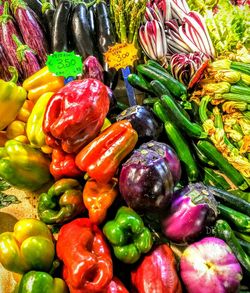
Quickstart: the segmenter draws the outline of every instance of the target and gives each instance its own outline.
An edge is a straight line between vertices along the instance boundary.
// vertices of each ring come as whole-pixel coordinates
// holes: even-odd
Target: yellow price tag
[[[133,44],[122,43],[118,43],[113,46],[109,48],[107,52],[104,55],[105,60],[108,64],[110,68],[115,68],[116,70],[120,69],[125,68],[128,66],[133,66],[133,64],[138,58],[137,51],[138,53],[138,51]]]

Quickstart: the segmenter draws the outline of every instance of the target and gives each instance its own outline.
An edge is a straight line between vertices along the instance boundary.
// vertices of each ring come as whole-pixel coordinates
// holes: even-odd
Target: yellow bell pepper
[[[39,99],[42,94],[49,92],[56,92],[64,86],[64,78],[62,77],[54,76],[49,70],[47,66],[46,66],[28,78],[24,81],[23,86],[28,92],[28,99],[33,101],[35,102]]]
[[[40,148],[46,145],[45,140],[45,135],[42,128],[44,114],[46,109],[47,104],[51,97],[54,93],[53,92],[49,92],[44,94],[43,94],[37,101],[32,111],[27,123],[26,132],[31,145],[35,147]]]
[[[16,84],[17,78],[18,78],[16,73],[12,70],[13,74],[13,78],[9,81],[7,82],[3,80],[0,80],[0,118],[1,116],[0,123],[0,130],[4,129],[15,119],[25,100],[27,95],[26,91],[23,87],[19,86]]]
[[[16,120],[22,121],[26,123],[27,123],[29,117],[34,106],[34,102],[30,100],[26,99],[23,105],[18,113],[17,118],[16,116]]]
[[[26,133],[25,129],[27,124],[21,121],[15,120],[9,124],[6,131],[7,137],[10,141],[10,139],[14,139],[23,143],[29,143]]]

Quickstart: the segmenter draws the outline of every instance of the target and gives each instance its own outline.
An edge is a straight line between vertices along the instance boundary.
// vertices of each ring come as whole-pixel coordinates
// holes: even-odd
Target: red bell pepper
[[[87,172],[88,176],[94,179],[98,182],[106,183],[111,181],[115,174],[121,162],[134,148],[137,142],[138,138],[137,132],[132,128],[132,126],[128,120],[123,120],[113,124],[105,130],[97,137],[80,151],[76,157],[76,166],[83,171]]]
[[[131,272],[132,285],[133,285],[136,292],[141,293],[181,293],[182,291],[181,284],[176,271],[176,264],[174,255],[172,251],[168,245],[162,244],[156,248],[151,252],[145,256],[143,260],[134,271]]]
[[[52,96],[47,105],[44,117],[43,126],[43,130],[46,135],[46,142],[49,146],[53,147],[60,145],[65,152],[70,153],[78,152],[83,147],[98,135],[104,122],[104,120],[109,110],[110,101],[108,88],[100,81],[95,79],[89,78],[90,79],[76,80],[69,83]]]
[[[129,293],[129,292],[125,287],[121,281],[116,277],[113,277],[113,278],[108,287],[107,291],[104,292],[106,293]]]
[[[107,289],[113,277],[113,268],[112,261],[109,249],[105,241],[102,233],[96,225],[92,224],[88,218],[79,218],[65,225],[60,229],[56,249],[58,258],[63,262],[63,277],[69,288],[71,293],[86,293],[101,292]]]
[[[75,155],[73,154],[68,154],[63,151],[59,149],[53,149],[52,156],[52,160],[50,164],[50,172],[56,181],[57,180],[67,177],[71,178],[78,177],[82,174],[81,170],[78,169],[75,163]]]

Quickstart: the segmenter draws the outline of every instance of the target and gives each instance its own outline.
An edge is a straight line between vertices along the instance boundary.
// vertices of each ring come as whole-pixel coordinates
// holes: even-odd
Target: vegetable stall
[[[250,1],[221,0],[109,0],[0,0],[0,293],[168,293],[172,292],[207,293],[250,292],[249,276],[250,272]]]

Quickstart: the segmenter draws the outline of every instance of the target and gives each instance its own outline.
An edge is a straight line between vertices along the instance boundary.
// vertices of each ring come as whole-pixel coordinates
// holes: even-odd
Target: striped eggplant
[[[16,53],[16,49],[17,49],[16,45],[12,38],[13,34],[17,35],[21,40],[21,36],[19,33],[17,29],[16,24],[10,14],[9,10],[9,6],[8,2],[4,2],[4,9],[2,9],[2,14],[0,17],[0,42],[3,47],[7,57],[9,60],[12,66],[13,66],[17,69],[19,77],[22,78],[23,72],[21,65],[18,60]]]
[[[164,28],[161,22],[160,22],[156,20],[146,21],[145,25],[142,25],[139,30],[139,40],[145,54],[151,59],[159,61],[164,67],[167,63],[167,43]]]
[[[13,0],[11,5],[14,16],[17,22],[25,42],[31,49],[35,51],[40,62],[43,67],[47,59],[48,48],[48,44],[43,30],[37,19],[36,15],[33,10],[31,10],[23,0]]]
[[[41,68],[37,59],[33,51],[26,45],[21,42],[16,35],[13,35],[12,37],[17,47],[17,56],[22,66],[25,79],[32,75],[36,72],[40,70]]]
[[[0,79],[2,79],[6,81],[10,79],[11,79],[11,73],[9,71],[9,66],[11,66],[11,64],[7,54],[3,46],[0,43]]]

